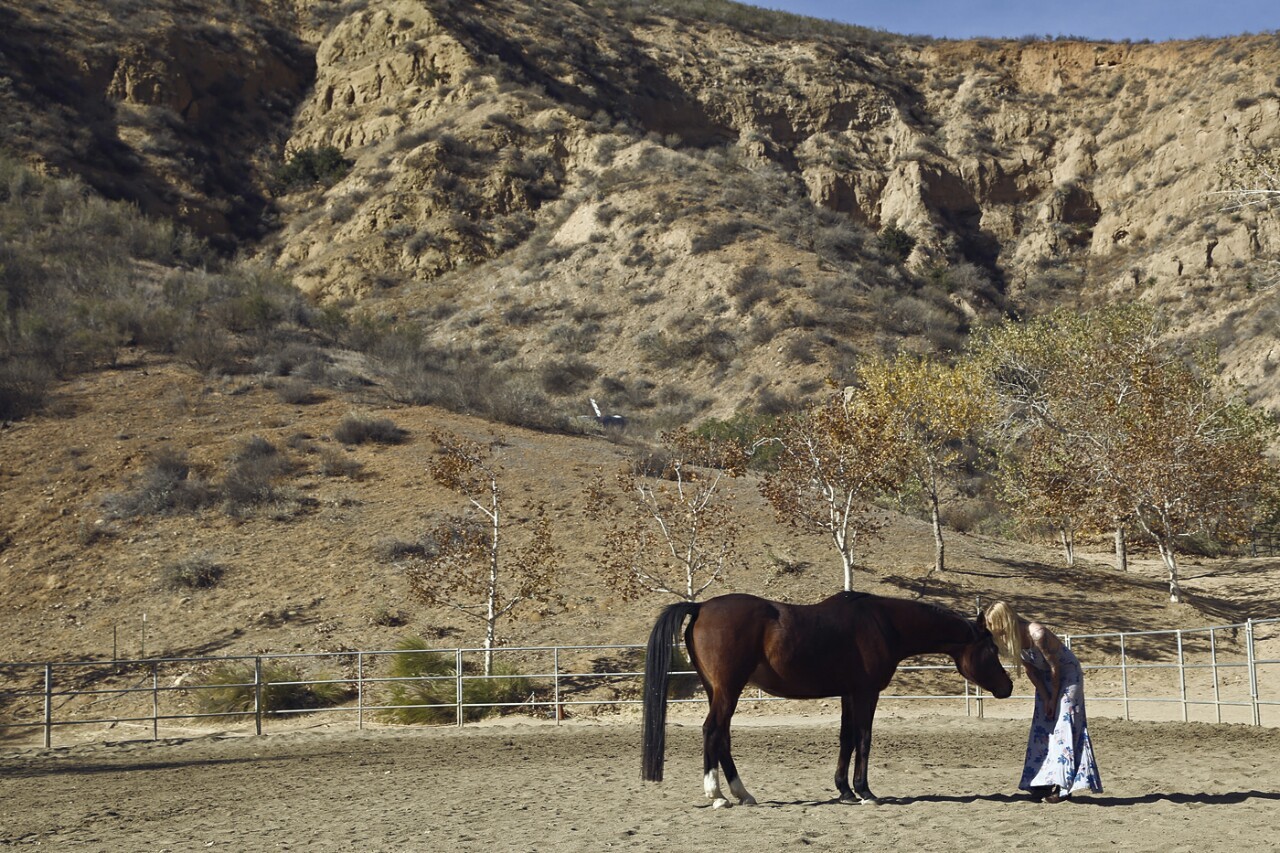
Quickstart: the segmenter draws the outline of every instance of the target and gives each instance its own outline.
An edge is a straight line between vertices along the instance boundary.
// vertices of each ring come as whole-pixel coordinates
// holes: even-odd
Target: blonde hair
[[[1020,669],[1022,648],[1020,625],[1022,620],[1014,609],[1002,600],[993,604],[986,610],[985,621],[1002,653],[1009,658],[1009,662],[1016,670]]]

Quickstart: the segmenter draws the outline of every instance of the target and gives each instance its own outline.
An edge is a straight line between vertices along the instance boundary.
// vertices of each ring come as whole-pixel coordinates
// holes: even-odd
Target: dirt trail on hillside
[[[1280,825],[1280,729],[1095,719],[1091,725],[1106,792],[1057,805],[1033,804],[1015,790],[1026,736],[1025,721],[933,716],[889,717],[878,722],[869,781],[884,802],[880,807],[840,805],[832,799],[836,730],[828,721],[751,721],[735,728],[734,748],[744,780],[761,804],[713,811],[701,795],[700,729],[693,721],[669,727],[666,781],[657,786],[639,781],[639,727],[632,723],[496,724],[454,729],[293,732],[262,737],[206,736],[183,740],[84,745],[52,750],[10,750],[0,762],[0,844],[67,844],[90,850],[188,850],[205,848],[320,851],[765,850],[800,848],[950,851],[967,847],[1016,850],[1205,851],[1247,849],[1262,828]]]

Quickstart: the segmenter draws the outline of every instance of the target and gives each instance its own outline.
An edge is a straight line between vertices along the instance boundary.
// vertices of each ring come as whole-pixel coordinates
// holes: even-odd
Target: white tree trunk
[[[945,571],[945,545],[941,528],[939,499],[935,481],[931,486],[930,491],[932,524],[935,543],[935,570],[939,572]]]
[[[1168,571],[1169,594],[1171,603],[1180,603],[1182,599],[1180,587],[1178,581],[1178,572],[1177,557],[1171,543],[1166,543],[1161,540],[1157,540],[1157,544],[1160,555]]]
[[[1060,539],[1064,549],[1065,560],[1067,567],[1074,567],[1075,558],[1074,551],[1074,531],[1069,530],[1065,525],[1060,528]]]

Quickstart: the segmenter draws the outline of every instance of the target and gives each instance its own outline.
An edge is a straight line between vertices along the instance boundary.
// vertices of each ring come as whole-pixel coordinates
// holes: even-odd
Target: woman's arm
[[[1062,646],[1060,641],[1053,632],[1038,623],[1029,623],[1028,628],[1028,633],[1032,642],[1040,651],[1046,660],[1050,673],[1049,684],[1041,683],[1045,690],[1047,703],[1046,707],[1054,707],[1059,699],[1061,687],[1061,675],[1058,661]]]

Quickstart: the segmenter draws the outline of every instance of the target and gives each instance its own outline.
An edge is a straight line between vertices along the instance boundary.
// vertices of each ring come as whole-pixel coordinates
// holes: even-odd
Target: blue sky
[[[853,0],[746,0],[754,5],[908,34],[956,38],[981,36],[1016,37],[1027,35],[1076,35],[1096,39],[1165,40],[1280,30],[1280,0],[1074,0]]]

